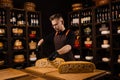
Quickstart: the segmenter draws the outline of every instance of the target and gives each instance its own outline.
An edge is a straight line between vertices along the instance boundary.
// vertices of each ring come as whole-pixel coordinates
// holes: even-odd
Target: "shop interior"
[[[120,80],[120,0],[51,0],[0,0],[0,80]],[[62,59],[58,58],[52,62],[46,59],[49,55],[53,51],[54,47],[51,43],[46,43],[40,46],[38,51],[36,51],[37,42],[42,38],[55,31],[54,30],[51,23],[49,19],[50,15],[55,14],[53,13],[58,13],[62,14],[66,28],[70,28],[74,32],[75,36],[74,46],[73,49],[73,53],[75,60],[74,62],[67,62]],[[66,64],[62,64],[62,62],[65,63]]]

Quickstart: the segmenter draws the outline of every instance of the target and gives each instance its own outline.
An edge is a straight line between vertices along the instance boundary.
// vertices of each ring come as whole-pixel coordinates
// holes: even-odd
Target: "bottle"
[[[21,24],[24,25],[25,24],[24,15],[25,14],[21,14]]]
[[[36,24],[36,15],[34,13],[33,18],[33,26],[37,25]]]
[[[78,27],[79,25],[79,13],[75,13],[73,17],[73,23],[74,27]]]
[[[12,11],[11,16],[10,23],[14,25],[16,25],[16,19],[14,11],[13,13]]]
[[[17,17],[17,25],[22,25],[22,19],[21,14],[18,14]]]
[[[39,24],[39,18],[37,14],[35,20],[35,25],[38,26]]]
[[[2,13],[0,11],[0,24],[2,24]]]
[[[30,17],[30,23],[29,23],[32,27],[34,22],[33,15],[33,14],[31,14]]]
[[[2,11],[2,25],[5,25],[5,11]]]

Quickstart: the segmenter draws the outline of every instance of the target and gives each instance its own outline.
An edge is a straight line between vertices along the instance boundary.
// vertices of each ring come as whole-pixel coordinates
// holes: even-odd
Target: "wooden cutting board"
[[[27,67],[25,70],[25,72],[32,74],[37,76],[46,78],[46,73],[55,72],[53,71],[58,71],[58,69],[54,68],[45,68],[33,67]]]
[[[93,78],[92,80],[94,80],[94,78],[97,76],[99,79],[101,76],[103,76],[104,73],[106,73],[106,71],[103,70],[95,70],[94,72],[91,72],[91,73],[68,73],[68,74],[61,74],[58,71],[50,72],[50,73],[46,73],[46,76],[54,79],[53,80],[83,80],[88,78]],[[91,80],[91,79],[90,80]]]
[[[0,72],[0,80],[3,80],[13,78],[24,76],[28,75],[28,73],[15,69],[11,68],[6,68],[8,69],[1,69]]]

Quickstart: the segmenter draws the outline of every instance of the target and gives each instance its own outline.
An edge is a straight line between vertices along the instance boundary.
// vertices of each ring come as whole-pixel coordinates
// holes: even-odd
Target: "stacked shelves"
[[[33,12],[31,11],[25,11],[24,9],[20,9],[12,8],[14,9],[1,8],[0,11],[0,28],[1,32],[0,34],[1,36],[0,41],[1,47],[0,54],[3,55],[0,60],[5,59],[5,62],[4,64],[0,65],[1,67],[5,65],[5,63],[9,67],[17,68],[20,69],[29,66],[34,65],[34,62],[38,59],[40,58],[40,54],[39,56],[40,50],[39,52],[35,52],[36,46],[38,41],[41,37],[41,29],[42,31],[41,22],[41,13],[38,11]]]
[[[79,31],[79,41],[80,45],[78,49],[76,50],[79,50],[79,54],[80,58],[79,60],[85,60],[94,62],[97,68],[100,69],[107,70],[111,72],[115,75],[116,75],[117,77],[120,72],[120,68],[119,70],[120,64],[120,29],[120,1],[118,0],[113,0],[115,1],[110,1],[106,4],[98,6],[88,7],[90,8],[84,8],[79,10],[73,11],[68,14],[69,24],[72,28],[73,27],[75,26],[70,25],[71,22],[69,21],[73,21],[70,16],[71,15],[79,14],[78,15],[80,16],[76,19],[78,19],[79,23],[77,26],[77,28]],[[74,18],[74,17],[72,18],[73,20]],[[77,54],[75,53],[74,53],[75,55]],[[87,41],[88,39],[88,43]]]

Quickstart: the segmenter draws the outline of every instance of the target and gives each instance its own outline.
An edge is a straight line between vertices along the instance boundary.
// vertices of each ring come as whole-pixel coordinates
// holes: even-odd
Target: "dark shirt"
[[[75,39],[75,35],[73,31],[71,29],[66,36],[65,46],[67,44],[71,45],[71,47],[73,47]],[[51,45],[53,44],[54,46],[53,42],[54,44],[54,37],[56,33],[54,32],[52,33],[51,33],[47,36],[43,38],[45,42],[51,44],[49,43],[53,43]],[[62,32],[60,32],[56,35],[62,35],[66,34],[66,33],[68,29],[67,29]]]
[[[54,37],[56,33],[57,32],[53,32],[48,35],[44,37],[43,36],[44,41],[43,48],[43,53],[41,53],[42,56],[40,57],[47,57],[51,55],[49,54],[55,51]],[[74,32],[70,30],[68,34],[66,36],[65,46],[67,44],[71,45],[72,49],[73,49],[74,46],[75,36]],[[60,32],[56,35],[65,35],[68,29],[67,29],[62,32]],[[68,56],[68,54],[64,54],[67,55]],[[70,55],[69,54],[69,56],[70,56]],[[68,58],[69,57],[67,57],[67,58]]]

